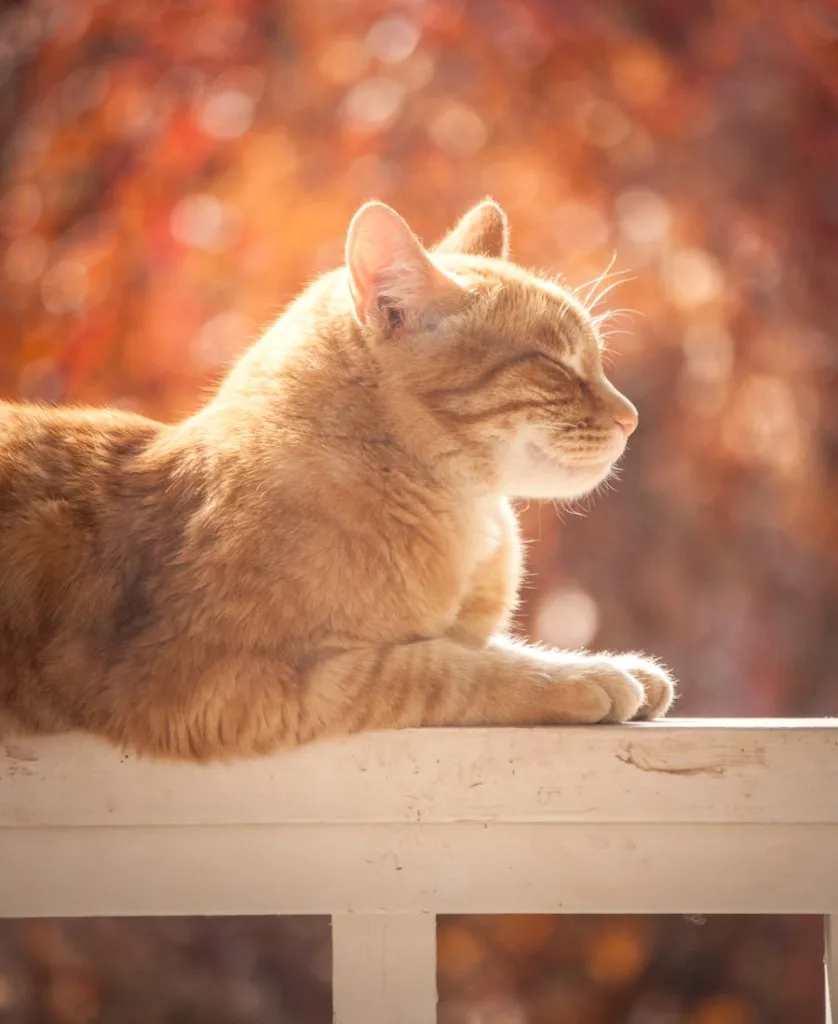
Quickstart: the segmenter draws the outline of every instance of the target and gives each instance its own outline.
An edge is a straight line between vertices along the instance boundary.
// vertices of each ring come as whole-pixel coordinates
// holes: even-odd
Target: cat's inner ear
[[[464,216],[453,230],[433,250],[440,253],[454,253],[483,256],[500,259],[509,259],[509,230],[507,217],[502,208],[491,199],[485,199]]]
[[[456,285],[432,261],[408,225],[398,214],[385,204],[374,202],[361,207],[351,222],[346,243],[346,262],[354,311],[359,322],[363,324],[375,322],[386,331],[394,331],[416,318],[435,296]]]

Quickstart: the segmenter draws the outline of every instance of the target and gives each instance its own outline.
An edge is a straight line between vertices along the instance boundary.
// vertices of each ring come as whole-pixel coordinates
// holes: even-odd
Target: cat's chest
[[[505,539],[508,526],[508,513],[505,506],[495,500],[481,503],[476,508],[467,527],[468,533],[468,550],[473,570],[496,556]]]
[[[457,621],[463,606],[469,599],[475,588],[494,585],[496,562],[505,560],[508,537],[507,511],[496,502],[484,502],[436,533],[419,531],[406,542],[403,561],[399,567],[400,585],[394,581],[394,592],[403,596],[398,613],[410,622],[409,631],[423,636],[442,635]]]
[[[411,517],[383,516],[359,529],[331,537],[320,531],[317,542],[305,545],[309,558],[297,565],[294,606],[306,605],[308,621],[316,625],[315,632],[327,642],[340,642],[347,637],[374,643],[387,643],[444,635],[454,625],[475,587],[494,586],[496,561],[505,559],[508,546],[509,511],[497,502],[485,502],[474,506],[433,515]],[[288,590],[283,586],[282,597],[287,600]]]

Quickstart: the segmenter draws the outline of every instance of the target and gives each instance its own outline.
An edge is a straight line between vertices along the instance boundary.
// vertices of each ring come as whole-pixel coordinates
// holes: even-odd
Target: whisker
[[[613,262],[607,269],[601,274],[594,278],[589,279],[574,286],[566,285],[566,289],[572,293],[575,297],[579,298],[581,292],[585,289],[591,290],[591,287],[612,276],[616,276],[625,272],[621,271],[616,271],[612,274],[609,269]]]
[[[630,307],[620,307],[622,308],[610,309],[602,312],[593,316],[592,319],[594,323],[599,324],[620,317],[646,316],[643,311]]]
[[[612,274],[612,280],[601,288],[594,294],[593,290],[587,297],[586,306],[587,311],[591,314],[595,310],[609,293],[618,287],[632,280],[636,280],[635,275],[615,277],[617,276]],[[630,272],[621,272],[627,274]]]
[[[626,276],[629,271],[617,271],[611,272],[607,270],[596,279],[586,282],[572,289],[572,293],[577,300],[581,302],[586,311],[590,311],[595,306],[598,299],[593,299],[600,285],[611,281],[610,287],[615,287],[619,284],[632,279]],[[580,293],[584,289],[588,289],[583,297]]]
[[[608,264],[603,272],[597,277],[581,286],[575,291],[581,291],[581,289],[590,285],[590,287],[586,293],[583,302],[586,309],[590,309],[590,299],[600,284],[611,277],[616,277],[620,272],[612,272],[617,256],[616,251],[614,251]]]

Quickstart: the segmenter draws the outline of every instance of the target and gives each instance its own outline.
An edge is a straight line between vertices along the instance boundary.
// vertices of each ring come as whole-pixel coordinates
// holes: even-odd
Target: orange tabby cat
[[[204,759],[258,754],[325,736],[378,728],[436,725],[616,722],[665,714],[673,698],[673,681],[659,665],[635,655],[587,655],[531,648],[504,637],[520,583],[522,555],[509,497],[568,498],[588,492],[609,474],[637,423],[636,409],[604,378],[595,325],[573,296],[507,261],[507,224],[501,209],[489,200],[474,208],[431,254],[424,250],[406,223],[386,205],[370,203],[357,212],[348,233],[345,268],[326,275],[306,290],[230,372],[209,405],[174,427],[118,411],[59,409],[0,403],[0,728],[41,733],[82,728],[151,755]]]

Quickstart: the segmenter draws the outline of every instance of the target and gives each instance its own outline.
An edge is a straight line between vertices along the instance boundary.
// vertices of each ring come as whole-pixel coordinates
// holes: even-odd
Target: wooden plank
[[[838,1024],[838,912],[825,915],[825,953],[824,957],[825,967],[826,995],[826,1024]],[[837,902],[832,906],[838,906]]]
[[[824,913],[838,905],[838,825],[653,824],[464,824],[444,825],[279,825],[271,826],[6,829],[0,836],[0,917],[38,916],[389,913]]]
[[[838,720],[784,721],[673,720],[625,726],[518,729],[434,729],[370,734],[311,746],[263,759],[201,766],[144,761],[89,737],[64,736],[0,743],[0,829],[38,825],[202,825],[217,824],[471,822],[759,822],[826,823],[838,821]]]
[[[431,914],[397,915],[338,914],[332,920],[333,990],[333,1018],[336,1024],[370,1024],[378,1021],[390,1024],[432,1024],[436,1019],[437,990],[436,983],[436,918]]]

